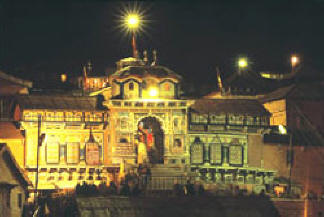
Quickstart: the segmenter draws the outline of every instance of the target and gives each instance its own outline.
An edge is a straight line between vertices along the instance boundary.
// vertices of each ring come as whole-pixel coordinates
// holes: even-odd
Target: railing
[[[187,183],[188,177],[184,176],[154,176],[140,175],[138,178],[139,187],[142,189],[151,190],[172,190],[175,183],[176,184],[184,185]]]
[[[108,122],[108,118],[105,115],[93,117],[83,117],[85,116],[78,117],[60,116],[45,116],[47,115],[43,116],[42,122],[62,122],[81,123],[87,122],[98,123],[103,123]],[[27,122],[37,122],[38,120],[38,116],[33,115],[31,116],[24,116],[22,119],[22,121]]]
[[[108,103],[112,105],[110,106],[123,107],[129,108],[131,107],[138,108],[136,107],[155,108],[169,108],[184,107],[188,107],[190,103],[190,101],[186,100],[170,100],[166,99],[160,100],[144,100],[138,99],[140,100],[112,100]]]

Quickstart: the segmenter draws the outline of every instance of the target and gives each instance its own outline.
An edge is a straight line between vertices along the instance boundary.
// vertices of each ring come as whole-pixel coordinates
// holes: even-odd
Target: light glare
[[[158,93],[157,89],[153,88],[149,90],[149,94],[151,97],[155,97],[159,94]]]
[[[239,69],[240,68],[244,68],[248,66],[248,63],[246,58],[240,58],[238,62]]]
[[[291,62],[292,66],[296,66],[294,65],[298,64],[299,60],[300,59],[296,56],[294,54],[291,58]]]
[[[139,17],[137,14],[129,14],[127,17],[127,24],[128,28],[133,29],[139,28],[138,27],[140,22]]]

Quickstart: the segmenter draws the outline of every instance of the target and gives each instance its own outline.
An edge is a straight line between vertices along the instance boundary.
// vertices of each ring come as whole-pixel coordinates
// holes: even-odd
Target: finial
[[[144,50],[143,53],[143,59],[146,65],[148,63],[148,59],[147,50]]]
[[[154,48],[153,53],[153,61],[151,65],[153,65],[151,66],[157,65],[157,52]]]
[[[92,64],[90,60],[89,60],[87,64],[87,72],[90,73],[92,72]]]

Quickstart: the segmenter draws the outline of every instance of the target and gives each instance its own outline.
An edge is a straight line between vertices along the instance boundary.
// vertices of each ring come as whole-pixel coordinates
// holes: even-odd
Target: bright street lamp
[[[129,14],[127,17],[126,21],[127,25],[127,26],[130,30],[134,31],[138,28],[140,21],[139,16],[136,14]]]
[[[291,63],[292,67],[294,67],[299,63],[299,59],[298,56],[294,55],[292,55],[291,58]]]
[[[248,66],[248,62],[246,58],[241,58],[238,60],[238,64],[239,68],[246,68]]]

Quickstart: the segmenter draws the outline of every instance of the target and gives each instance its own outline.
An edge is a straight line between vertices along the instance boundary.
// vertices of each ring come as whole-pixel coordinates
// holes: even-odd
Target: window
[[[249,126],[254,125],[255,125],[254,117],[248,116],[246,118],[246,125],[251,125]]]
[[[229,124],[236,125],[243,125],[243,121],[244,117],[242,116],[235,115],[231,115],[229,119]]]
[[[201,114],[191,113],[191,122],[194,123],[207,123],[208,115],[204,114]]]
[[[177,138],[175,139],[174,140],[174,147],[177,148],[181,148],[182,147],[182,143],[181,139]]]
[[[17,201],[18,203],[17,204],[19,208],[22,208],[22,193],[18,193],[17,198],[18,196]]]
[[[129,84],[129,90],[132,90],[130,91],[134,90],[134,84],[135,83],[131,82]]]
[[[211,114],[210,117],[210,123],[213,124],[225,124],[226,122],[226,116],[224,115],[219,115]]]

